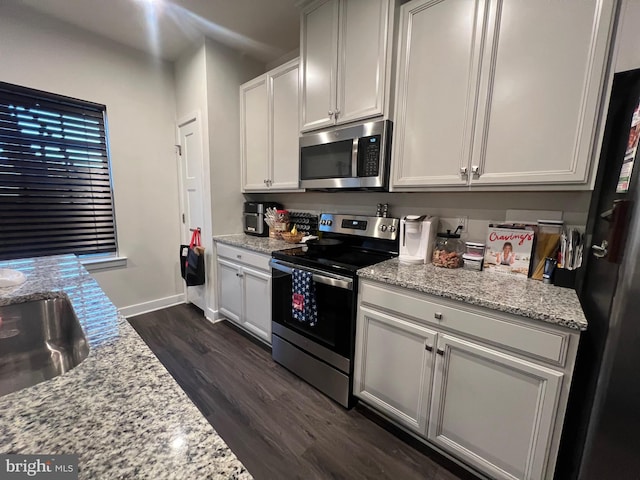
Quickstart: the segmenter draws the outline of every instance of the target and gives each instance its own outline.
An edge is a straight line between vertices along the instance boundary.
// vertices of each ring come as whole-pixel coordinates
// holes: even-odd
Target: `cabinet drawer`
[[[217,255],[231,260],[237,263],[241,263],[252,266],[263,271],[270,271],[269,262],[271,256],[264,255],[245,249],[227,245],[225,244],[217,243]]]
[[[363,280],[360,285],[361,302],[416,319],[426,324],[448,329],[530,356],[539,358],[560,366],[565,366],[570,334],[557,331],[550,327],[535,324],[536,320],[530,320],[531,324],[525,319],[509,318],[500,312],[480,311],[461,303],[411,291],[393,286],[370,283]]]

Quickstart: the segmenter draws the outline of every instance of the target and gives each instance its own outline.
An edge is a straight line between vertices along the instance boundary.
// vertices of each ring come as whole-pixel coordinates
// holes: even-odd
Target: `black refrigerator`
[[[555,479],[603,480],[640,480],[640,178],[638,138],[640,134],[640,70],[619,73],[614,77],[595,186],[590,206],[585,238],[585,261],[575,287],[590,327],[581,337]]]

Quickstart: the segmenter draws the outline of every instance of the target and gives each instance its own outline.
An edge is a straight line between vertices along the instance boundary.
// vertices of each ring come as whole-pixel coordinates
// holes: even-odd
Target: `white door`
[[[271,105],[270,111],[271,139],[271,169],[269,190],[295,190],[299,188],[299,99],[298,86],[299,60],[294,60],[273,71],[269,75],[269,81]]]
[[[301,67],[300,71],[301,99],[301,131],[307,131],[333,125],[336,99],[338,31],[339,0],[326,0],[328,1],[314,3],[310,9],[303,12],[301,19]]]
[[[268,105],[267,78],[265,74],[240,87],[240,117],[242,187],[243,191],[265,191],[268,187],[268,164],[269,160]]]
[[[354,394],[421,435],[426,435],[426,428],[434,355],[436,332],[406,320],[361,307],[358,314],[357,325],[355,366],[354,371]]]
[[[181,187],[183,199],[183,241],[188,244],[191,237],[190,229],[199,228],[203,229],[205,225],[204,212],[203,152],[201,131],[199,120],[195,118],[179,126],[180,147],[180,159]],[[186,299],[204,311],[206,307],[205,293],[206,285],[186,287]]]
[[[614,15],[616,0],[568,0],[556,2],[522,0],[492,1],[487,34],[488,42],[483,59],[476,139],[472,164],[478,168],[479,176],[474,176],[472,183],[482,185],[516,185],[570,183],[585,183],[588,178],[606,64],[608,56],[609,34]]]
[[[249,331],[271,344],[271,275],[244,267],[242,268],[243,291],[243,321],[242,325]]]
[[[389,0],[349,0],[341,2],[340,15],[338,57],[339,61],[338,72],[336,122],[344,123],[384,114],[387,64],[387,50],[388,30]]]
[[[545,471],[563,373],[546,368],[449,335],[438,336],[432,403],[429,420],[428,440],[462,460],[496,479],[537,479],[548,478]]]
[[[219,296],[218,299],[219,312],[227,318],[239,324],[241,323],[242,311],[242,267],[218,258],[217,263],[218,291]]]
[[[481,27],[485,6],[484,0],[445,0],[440,2],[421,0],[404,4],[401,9],[401,30],[397,72],[393,152],[394,175],[392,184],[396,189],[430,186],[464,186],[469,182],[462,169],[468,167],[470,161],[478,69]]]

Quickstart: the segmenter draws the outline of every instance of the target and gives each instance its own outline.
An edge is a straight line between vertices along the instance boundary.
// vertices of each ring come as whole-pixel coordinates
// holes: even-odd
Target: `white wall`
[[[204,200],[209,206],[202,236],[206,254],[207,284],[203,287],[205,300],[205,314],[210,318],[215,318],[217,307],[215,295],[215,266],[211,236],[215,235],[242,232],[241,214],[244,200],[240,190],[239,85],[263,73],[265,66],[238,52],[209,39],[205,39],[200,46],[182,55],[175,66],[176,100],[177,118],[181,119],[197,113],[200,117],[203,137],[203,150],[205,158],[204,179],[206,195]]]
[[[246,195],[247,199],[280,202],[288,209],[306,211],[341,212],[368,215],[375,215],[377,203],[388,203],[390,216],[399,217],[409,214],[428,214],[440,217],[443,221],[442,228],[455,228],[457,216],[467,216],[470,220],[467,234],[463,237],[467,240],[485,241],[487,222],[506,220],[508,210],[562,211],[565,222],[574,225],[582,225],[586,224],[591,192],[488,192],[428,193],[338,192],[313,192],[282,194],[258,194]],[[528,216],[537,220],[537,214]]]
[[[0,2],[0,80],[103,104],[107,109],[118,240],[120,254],[128,257],[127,267],[101,271],[94,274],[103,289],[119,308],[176,295],[182,292],[178,270],[179,220],[177,172],[174,150],[175,126],[175,106],[173,76],[169,65],[155,61],[137,52],[60,22],[48,19],[16,6]]]
[[[265,65],[210,39],[205,42],[206,59],[207,92],[211,178],[212,226],[214,235],[243,232],[241,213],[243,208],[244,197],[241,193],[240,166],[240,105],[239,86],[265,72]]]
[[[615,71],[620,72],[640,68],[640,1],[636,0],[624,0],[622,4],[618,26],[618,31],[616,40],[617,46],[615,62]]]

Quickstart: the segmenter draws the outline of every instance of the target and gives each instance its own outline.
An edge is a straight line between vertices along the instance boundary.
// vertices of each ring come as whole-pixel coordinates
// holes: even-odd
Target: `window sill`
[[[85,267],[88,272],[92,272],[114,268],[122,268],[127,266],[127,257],[113,256],[114,257],[98,258],[80,258],[80,263]]]

